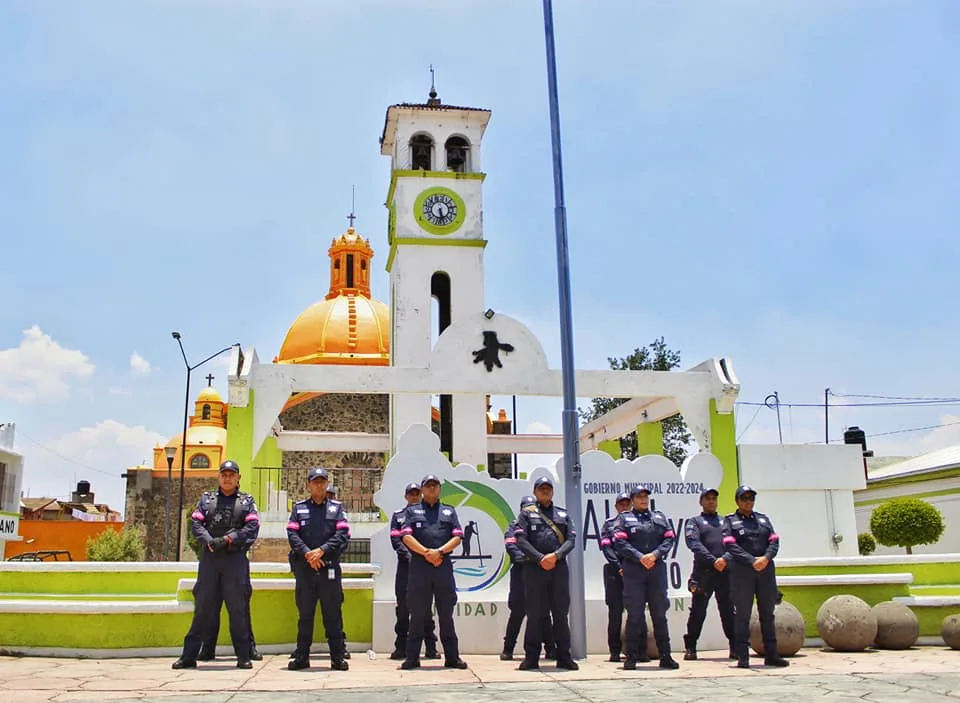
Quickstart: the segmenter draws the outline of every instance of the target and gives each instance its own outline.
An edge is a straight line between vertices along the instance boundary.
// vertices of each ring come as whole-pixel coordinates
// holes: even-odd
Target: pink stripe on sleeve
[[[628,537],[627,533],[621,531],[617,531],[613,533],[614,540],[624,540]]]
[[[259,517],[257,513],[248,513],[245,518],[245,522],[259,521]]]
[[[667,530],[664,534],[664,538],[671,538],[675,537],[675,534],[673,530]]]
[[[779,536],[775,533],[772,533],[769,538],[769,542],[777,541],[779,540]]]
[[[390,532],[390,536],[393,537],[398,537],[402,535],[402,531],[400,530],[391,530]]]
[[[603,538],[602,540],[601,538],[600,545],[603,546],[608,546],[611,544],[611,540],[607,538]]]
[[[405,536],[406,535],[412,535],[413,533],[413,529],[409,527],[406,527],[401,530],[401,534]]]
[[[349,523],[346,521],[338,521],[336,524],[336,529],[349,529]]]
[[[289,521],[287,524],[287,529],[298,531],[300,530],[300,524],[297,522],[293,521]]]
[[[515,537],[508,537],[504,539],[504,543],[507,544],[513,544],[517,543],[517,538]]]
[[[202,512],[198,511],[194,511],[191,516],[192,519],[198,520],[202,522],[205,521],[205,516]]]
[[[727,536],[722,539],[722,543],[725,544],[731,544],[735,542],[735,538],[731,536]]]
[[[463,534],[463,530],[459,528],[454,528],[451,533],[455,536],[462,536]]]

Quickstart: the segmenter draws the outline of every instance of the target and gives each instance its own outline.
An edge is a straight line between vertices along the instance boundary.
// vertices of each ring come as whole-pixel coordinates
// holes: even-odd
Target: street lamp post
[[[186,370],[186,381],[185,402],[183,420],[183,431],[181,441],[181,453],[179,487],[176,555],[175,561],[181,561],[182,520],[184,493],[186,443],[189,413],[190,389],[190,380],[192,371],[200,367],[211,360],[229,351],[234,347],[239,347],[239,343],[228,346],[213,354],[196,364],[191,366],[188,360],[182,343],[181,334],[177,331],[172,331],[172,336],[178,343]]]
[[[568,513],[579,519],[582,515],[580,449],[578,420],[576,408],[572,310],[566,214],[564,198],[562,162],[552,0],[543,0],[548,88],[553,164],[555,204],[555,227],[560,319],[563,405],[562,422],[563,444],[563,473],[564,497]],[[571,654],[575,659],[586,658],[586,625],[583,550],[576,547],[568,556],[570,575],[570,605]]]
[[[172,467],[176,452],[176,446],[165,446],[165,453],[168,469],[168,479],[166,499],[166,518],[163,559],[169,561],[169,544],[171,529],[171,511],[172,489]]]

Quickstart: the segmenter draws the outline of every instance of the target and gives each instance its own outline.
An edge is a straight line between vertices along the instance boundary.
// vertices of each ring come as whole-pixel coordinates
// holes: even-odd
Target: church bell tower
[[[481,141],[491,115],[490,110],[442,104],[433,85],[425,103],[402,103],[388,107],[381,143],[381,154],[391,158],[391,178],[386,203],[389,213],[388,242],[390,248],[387,264],[391,286],[391,365],[405,367],[425,367],[434,336],[458,319],[484,312],[483,254],[486,241],[483,234]],[[441,450],[453,461],[485,465],[487,460],[485,430],[486,417],[485,397],[483,392],[439,397]],[[431,396],[396,393],[391,404],[391,432],[394,444],[409,424],[422,423],[431,426]]]

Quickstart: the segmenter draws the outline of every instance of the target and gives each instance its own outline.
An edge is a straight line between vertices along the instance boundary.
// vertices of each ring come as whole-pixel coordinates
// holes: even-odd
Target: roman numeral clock
[[[432,187],[424,190],[418,195],[414,203],[414,215],[419,226],[428,233],[441,236],[453,233],[460,228],[466,218],[466,207],[462,198],[454,191],[448,188],[440,187]]]

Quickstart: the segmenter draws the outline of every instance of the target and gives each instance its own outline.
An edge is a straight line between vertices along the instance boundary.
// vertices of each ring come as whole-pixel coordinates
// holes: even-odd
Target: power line
[[[829,409],[849,407],[933,407],[960,405],[960,398],[947,398],[940,400],[893,401],[858,403],[842,403],[830,404]],[[780,407],[794,407],[823,408],[825,403],[788,403],[780,402]],[[766,403],[761,402],[735,401],[737,405],[769,407]]]
[[[916,396],[897,396],[870,394],[839,394],[831,391],[830,395],[843,398],[858,398],[877,399],[892,400],[915,401],[930,401],[953,402],[960,401],[960,398],[954,397],[938,397]]]
[[[63,454],[45,445],[25,434],[18,431],[17,436],[26,439],[36,446],[69,462],[85,468],[92,471],[116,478],[117,474],[113,472],[109,472],[89,465],[76,459]]]
[[[766,406],[763,404],[758,404],[761,406],[756,409],[754,414],[750,420],[744,428],[737,437],[735,441],[739,441],[747,431],[756,419],[761,409]]]

